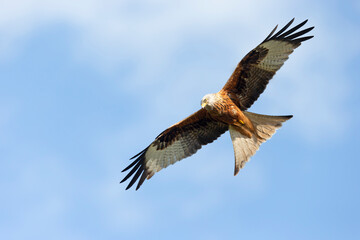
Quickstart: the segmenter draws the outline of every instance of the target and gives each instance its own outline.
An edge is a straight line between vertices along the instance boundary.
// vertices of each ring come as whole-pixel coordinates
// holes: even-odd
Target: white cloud
[[[174,56],[178,55],[182,45],[192,38],[211,39],[228,51],[226,57],[218,52],[216,61],[234,64],[248,51],[264,38],[276,23],[283,24],[295,15],[298,21],[308,17],[310,26],[315,25],[315,38],[301,46],[276,76],[255,107],[265,114],[294,114],[295,134],[317,143],[327,138],[335,138],[345,132],[347,123],[339,126],[338,122],[345,123],[349,113],[342,109],[348,97],[350,80],[345,77],[347,64],[359,51],[357,25],[339,17],[335,26],[331,20],[333,12],[319,9],[326,6],[315,5],[311,10],[306,2],[296,6],[284,1],[248,1],[244,3],[236,0],[218,1],[110,1],[90,0],[70,1],[21,0],[17,1],[2,1],[0,12],[0,59],[16,58],[16,54],[34,31],[42,27],[60,23],[76,30],[75,42],[72,47],[77,61],[86,61],[94,67],[110,73],[125,61],[134,63],[136,69],[132,76],[120,83],[122,91],[133,92],[147,98],[142,101],[148,110],[141,117],[128,124],[126,130],[121,129],[97,142],[106,172],[115,177],[111,179],[102,179],[92,191],[84,196],[94,198],[107,226],[113,231],[133,231],[137,228],[154,226],[153,217],[160,212],[163,199],[143,189],[135,193],[131,190],[124,193],[122,185],[117,185],[120,167],[115,167],[136,148],[146,147],[141,144],[129,148],[129,143],[139,142],[139,131],[142,135],[141,142],[154,137],[147,134],[155,130],[148,127],[156,124],[156,128],[173,119],[177,121],[185,117],[194,106],[199,107],[200,97],[199,92],[213,91],[223,84],[232,71],[232,65],[225,69],[210,69],[206,65],[186,66],[177,72],[176,81],[165,82],[161,76],[170,76],[168,67],[174,65]],[[62,222],[64,214],[72,215],[69,204],[80,186],[74,186],[73,180],[79,180],[80,176],[69,175],[61,160],[40,161],[33,157],[38,162],[46,164],[33,167],[36,176],[20,173],[23,177],[15,186],[29,183],[25,187],[37,186],[51,190],[44,200],[30,206],[35,208],[26,212],[20,229],[39,231],[41,223],[48,223],[49,232],[60,231],[70,227]],[[219,169],[221,157],[215,154],[219,144],[208,149],[201,157],[211,156],[215,160],[203,168],[201,161],[196,161],[195,156],[167,169],[166,180],[180,182],[182,179],[172,179],[171,171],[185,172],[190,182],[211,186],[219,182],[216,176],[229,176],[245,192],[261,195],[266,185],[265,172],[261,167],[250,162],[237,178],[232,177],[233,155],[229,136],[225,134],[227,150],[226,167]],[[177,200],[178,208],[176,213],[185,219],[204,214],[205,210],[224,202],[219,193],[205,190],[199,194],[183,201]],[[6,117],[0,120],[0,132],[12,115],[10,110],[3,108]],[[46,181],[52,173],[60,179],[54,184]],[[159,86],[159,91],[148,93],[149,87]],[[168,202],[164,210],[173,210],[172,202]],[[53,169],[47,176],[41,169]],[[163,194],[173,195],[177,188]],[[344,36],[351,36],[344,44]],[[150,180],[156,182],[160,174]],[[16,232],[15,225],[8,232]],[[183,98],[187,99],[180,104],[178,99]],[[151,198],[142,200],[141,195]],[[23,171],[32,170],[22,166]],[[68,193],[64,187],[71,187]],[[190,165],[195,167],[187,172]],[[149,183],[146,189],[152,189]],[[31,216],[36,216],[34,223]],[[115,192],[120,189],[121,194]]]
[[[306,131],[300,131],[306,139],[320,141],[326,129],[334,127],[336,123],[347,119],[346,113],[338,112],[334,121],[323,121],[332,117],[333,108],[341,109],[346,99],[349,82],[344,76],[348,62],[359,53],[359,35],[356,24],[343,17],[337,17],[335,26],[330,12],[322,10],[323,6],[314,4],[311,11],[303,4],[298,6],[289,4],[285,1],[256,1],[244,3],[240,1],[182,1],[178,2],[160,1],[105,1],[94,0],[90,1],[62,1],[58,2],[42,0],[23,0],[19,1],[3,1],[3,7],[0,11],[0,32],[2,36],[0,46],[3,60],[14,55],[21,47],[21,42],[26,41],[33,31],[43,26],[59,23],[63,23],[76,30],[76,40],[73,45],[74,53],[79,61],[87,61],[96,67],[110,72],[125,61],[134,63],[136,69],[131,77],[122,81],[121,86],[126,91],[139,91],[144,95],[149,86],[157,86],[157,81],[164,81],[162,76],[169,74],[166,69],[180,50],[179,46],[187,39],[201,35],[216,40],[219,45],[232,49],[231,61],[237,61],[269,32],[276,23],[283,24],[294,15],[301,21],[303,16],[290,13],[303,8],[310,18],[309,25],[315,25],[315,38],[301,46],[281,70],[262,97],[278,109],[285,108],[289,114],[293,112],[299,116],[297,120]],[[222,69],[223,78],[219,79],[211,78],[215,70],[199,67],[188,66],[179,72],[175,82],[166,86],[146,103],[150,106],[162,106],[151,115],[156,117],[165,107],[165,112],[176,105],[185,91],[190,102],[177,112],[181,115],[188,110],[193,100],[202,97],[198,95],[199,89],[212,91],[222,85],[217,81],[225,83],[226,77],[231,74]],[[343,36],[353,36],[344,43]],[[346,129],[336,128],[340,135]],[[170,99],[169,104],[164,103],[162,99]],[[202,82],[194,83],[194,76]],[[287,81],[281,81],[281,76]],[[184,88],[194,86],[189,90]],[[218,59],[219,63],[225,59]]]
[[[172,55],[178,43],[187,35],[202,32],[212,33],[216,36],[221,28],[231,26],[242,30],[246,29],[250,30],[255,26],[258,30],[264,21],[257,16],[263,15],[265,19],[271,15],[266,8],[269,4],[265,1],[259,1],[245,4],[240,1],[180,1],[175,2],[163,1],[101,1],[97,0],[87,1],[62,1],[58,2],[42,0],[21,0],[12,2],[4,1],[2,10],[0,10],[0,31],[4,34],[3,47],[15,40],[19,40],[36,28],[46,25],[57,23],[65,23],[76,29],[80,36],[76,48],[92,52],[95,56],[92,60],[98,59],[97,65],[107,59],[106,64],[111,64],[115,61],[134,57],[143,64],[146,72],[151,71],[149,64],[162,66]],[[276,1],[280,5],[284,5],[284,1]],[[242,34],[237,29],[234,34]],[[264,6],[258,9],[258,5]],[[80,55],[85,54],[81,51]]]
[[[314,38],[300,47],[280,71],[260,99],[261,105],[266,106],[269,114],[284,109],[288,113],[294,113],[301,129],[298,133],[308,140],[315,142],[321,142],[323,138],[332,137],[336,139],[346,131],[346,124],[336,128],[338,122],[346,122],[347,113],[342,110],[348,94],[350,82],[346,77],[346,66],[359,52],[359,36],[356,23],[338,15],[333,20],[333,13],[321,4],[312,3],[312,8],[308,9],[306,2],[296,5],[281,0],[275,1],[254,1],[245,3],[233,0],[221,1],[103,1],[97,0],[83,1],[70,1],[23,0],[19,1],[3,1],[3,7],[0,11],[0,30],[1,38],[0,47],[3,61],[16,54],[13,53],[21,50],[22,42],[27,40],[33,31],[41,27],[59,23],[63,23],[76,30],[75,40],[72,47],[78,61],[87,61],[96,68],[111,72],[124,62],[132,62],[135,66],[132,75],[126,79],[119,80],[122,90],[142,94],[147,98],[146,104],[153,109],[146,118],[151,120],[162,114],[169,114],[174,107],[178,107],[174,117],[183,116],[193,105],[194,99],[198,99],[196,106],[201,97],[198,91],[212,91],[222,85],[230,74],[229,69],[210,69],[205,66],[187,66],[178,71],[177,82],[165,83],[164,76],[172,76],[167,67],[174,63],[174,57],[181,51],[180,47],[188,39],[200,37],[212,39],[225,49],[232,49],[228,53],[232,59],[224,60],[224,55],[219,55],[219,62],[227,61],[234,64],[269,32],[276,23],[283,24],[295,15],[298,21],[309,18],[309,26],[315,25]],[[160,86],[155,96],[146,91],[149,87]],[[181,107],[178,103],[178,99],[183,97],[185,92],[188,100]],[[344,42],[344,36],[352,36]],[[336,133],[325,130],[333,128]],[[334,107],[338,112],[334,117]],[[200,78],[199,82],[193,81]]]

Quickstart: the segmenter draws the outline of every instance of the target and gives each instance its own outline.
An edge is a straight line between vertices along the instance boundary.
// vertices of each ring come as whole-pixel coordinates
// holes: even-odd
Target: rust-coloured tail
[[[244,167],[245,163],[253,156],[258,149],[261,144],[272,137],[276,130],[281,127],[283,122],[287,121],[288,119],[292,118],[292,115],[286,116],[273,116],[257,114],[245,111],[244,114],[250,119],[254,126],[256,130],[257,134],[253,134],[250,138],[241,134],[235,127],[230,126],[229,128],[232,141],[234,149],[235,159],[235,166],[234,175],[237,175],[240,169]]]

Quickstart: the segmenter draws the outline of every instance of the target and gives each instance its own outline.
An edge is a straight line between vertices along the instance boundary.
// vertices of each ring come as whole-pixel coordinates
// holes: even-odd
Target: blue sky
[[[0,12],[0,176],[1,195],[0,239],[144,239],[360,239],[360,206],[358,140],[360,69],[360,5],[358,1],[305,1],[294,3],[282,0],[266,1],[166,1],[70,1],[20,0],[3,2]],[[243,56],[264,39],[276,24],[284,25],[294,16],[296,23],[309,18],[308,26],[315,26],[314,37],[296,50],[271,82],[251,110],[258,113],[278,115],[294,114],[294,118],[283,126],[270,141],[265,143],[237,177],[233,177],[234,159],[231,141],[228,133],[196,154],[158,173],[138,191],[125,191],[125,186],[118,183],[125,175],[120,171],[129,163],[128,159],[148,145],[161,131],[200,108],[200,99],[206,94],[219,91]]]

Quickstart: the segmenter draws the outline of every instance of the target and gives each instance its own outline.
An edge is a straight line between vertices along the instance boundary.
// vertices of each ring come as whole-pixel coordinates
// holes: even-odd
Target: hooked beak
[[[207,105],[203,102],[201,104],[202,109],[203,108]]]

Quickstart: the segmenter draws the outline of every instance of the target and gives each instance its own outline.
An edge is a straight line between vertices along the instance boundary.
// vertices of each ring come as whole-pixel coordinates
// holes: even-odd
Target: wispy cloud
[[[160,131],[198,109],[202,95],[216,91],[224,84],[239,60],[268,34],[278,22],[281,26],[295,16],[297,22],[309,18],[309,26],[315,26],[313,33],[315,37],[301,46],[279,72],[254,107],[254,111],[269,114],[294,114],[295,118],[291,121],[294,138],[300,137],[302,143],[321,144],[325,141],[340,141],[347,131],[351,120],[349,109],[344,107],[351,97],[351,76],[348,72],[348,64],[360,53],[358,25],[342,15],[338,15],[339,10],[330,3],[316,3],[309,1],[294,4],[284,0],[243,2],[234,0],[216,1],[110,1],[90,0],[70,1],[21,0],[17,1],[4,1],[0,10],[0,57],[1,63],[17,58],[30,38],[39,30],[54,26],[63,25],[72,30],[70,47],[74,62],[84,63],[118,82],[119,95],[126,93],[140,102],[132,103],[133,115],[126,114],[126,122],[120,117],[119,129],[101,133],[94,139],[88,139],[90,134],[77,140],[88,141],[81,150],[91,152],[101,164],[102,168],[93,167],[90,180],[81,174],[85,172],[82,168],[95,163],[77,159],[78,153],[68,153],[70,161],[57,156],[65,147],[49,153],[27,154],[45,147],[31,145],[31,139],[23,139],[19,144],[31,146],[21,156],[15,155],[14,159],[28,159],[27,164],[18,164],[16,169],[18,180],[7,186],[7,192],[20,186],[24,194],[17,192],[5,203],[10,205],[12,200],[25,198],[27,194],[37,194],[41,199],[25,206],[24,217],[20,223],[20,229],[34,233],[44,227],[39,223],[47,223],[48,233],[58,233],[59,238],[76,239],[90,237],[70,224],[79,219],[87,220],[87,213],[91,210],[94,219],[89,228],[104,223],[103,229],[117,236],[134,232],[138,229],[145,229],[151,233],[162,228],[158,223],[167,224],[169,213],[177,217],[174,225],[184,223],[197,216],[207,217],[206,209],[213,208],[221,209],[235,197],[229,191],[226,200],[222,196],[227,181],[234,181],[243,192],[237,196],[240,203],[242,195],[253,194],[261,198],[267,183],[264,177],[267,173],[259,162],[250,162],[237,179],[232,176],[233,166],[233,155],[231,143],[227,134],[211,146],[201,150],[197,155],[165,170],[167,174],[159,173],[139,192],[125,191],[118,184],[123,161],[150,142]],[[0,135],[16,115],[17,107],[7,102],[0,102]],[[14,223],[5,233],[9,235],[16,233],[18,225]],[[188,181],[189,189],[175,185]],[[200,186],[204,186],[202,192],[190,194]],[[82,216],[72,220],[73,211]],[[124,68],[129,72],[126,76],[119,74]],[[101,172],[105,175],[93,177],[93,172]],[[81,162],[81,170],[71,164]],[[0,145],[6,140],[1,135]],[[159,190],[153,195],[154,188]],[[52,182],[47,179],[59,179]],[[74,151],[79,151],[75,145]]]

